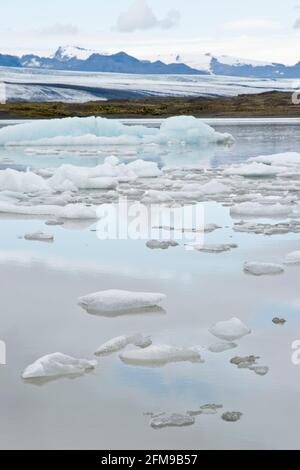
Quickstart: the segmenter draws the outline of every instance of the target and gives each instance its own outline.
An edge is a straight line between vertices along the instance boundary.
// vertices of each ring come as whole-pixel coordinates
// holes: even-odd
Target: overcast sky
[[[300,2],[295,1],[253,0],[246,2],[239,0],[112,0],[86,0],[81,2],[72,0],[53,0],[49,3],[38,0],[10,0],[1,3],[0,26],[0,51],[20,54],[31,52],[42,54],[50,54],[60,45],[76,45],[102,51],[112,52],[123,50],[142,58],[153,58],[157,55],[193,53],[193,54],[210,52],[248,58],[289,63],[294,63],[300,60]]]

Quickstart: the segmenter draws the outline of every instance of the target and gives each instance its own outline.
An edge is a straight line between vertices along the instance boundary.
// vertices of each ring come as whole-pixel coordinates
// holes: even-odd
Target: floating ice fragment
[[[254,372],[258,375],[261,376],[265,376],[269,371],[269,367],[265,366],[250,366],[249,369],[250,370]]]
[[[232,216],[247,216],[252,217],[250,216],[263,217],[276,217],[287,216],[292,213],[292,206],[278,204],[266,205],[253,202],[246,202],[236,205],[231,208],[230,212]]]
[[[152,345],[146,349],[140,350],[133,350],[125,352],[120,355],[120,358],[125,364],[132,365],[149,367],[162,366],[170,363],[183,362],[203,362],[200,355],[199,351],[195,348],[176,347],[167,345]]]
[[[46,225],[51,226],[60,226],[64,225],[64,222],[59,220],[54,219],[50,219],[45,222]]]
[[[273,318],[272,322],[276,325],[284,325],[286,322],[286,320],[282,318],[278,318],[276,317],[274,318]]]
[[[222,419],[227,422],[236,422],[240,420],[243,415],[243,413],[239,412],[227,412],[222,415]]]
[[[127,346],[131,344],[137,347],[145,348],[151,345],[153,343],[149,337],[144,337],[140,334],[136,334],[134,335],[120,336],[112,339],[108,341],[99,347],[95,353],[96,356],[108,355],[119,351],[123,349]]]
[[[269,177],[276,176],[284,170],[280,167],[275,167],[261,163],[254,162],[250,164],[242,164],[237,166],[233,166],[223,172],[223,174],[227,176],[231,176],[235,175],[247,177]]]
[[[285,261],[284,259],[285,264],[300,264],[300,251],[295,251],[290,253],[285,257]]]
[[[187,414],[186,415],[174,413],[175,414],[164,414],[160,416],[152,418],[150,422],[150,426],[155,429],[160,429],[168,427],[182,427],[189,426],[195,424],[195,419]]]
[[[25,234],[24,239],[30,241],[38,241],[49,242],[53,242],[54,240],[54,236],[50,234],[48,234],[41,232],[35,232],[37,233]]]
[[[223,407],[223,405],[211,404],[205,404],[207,405],[202,405],[200,408],[203,414],[217,414],[218,410],[222,409]]]
[[[219,342],[221,343],[217,343],[210,346],[208,348],[209,351],[215,353],[221,353],[235,348],[239,346],[235,343],[231,342]]]
[[[220,253],[229,251],[238,247],[236,244],[224,244],[216,245],[212,244],[209,244],[205,245],[188,245],[188,247],[194,249],[192,250],[202,252],[209,253]]]
[[[244,265],[244,272],[247,273],[257,276],[267,275],[271,275],[280,274],[284,272],[284,267],[281,265],[272,263],[252,262],[246,262]]]
[[[104,313],[136,310],[149,307],[155,307],[167,297],[163,294],[157,293],[151,293],[135,292],[120,290],[106,290],[84,296],[78,299],[78,304],[90,313]]]
[[[59,353],[55,353],[53,354],[47,355],[39,359],[35,362],[26,368],[22,375],[23,379],[41,378],[65,376],[70,375],[82,375],[87,371],[95,368],[97,364],[97,361],[93,360],[76,359],[72,357]]]
[[[252,355],[251,356],[241,357],[237,356],[231,359],[230,363],[231,363],[237,366],[244,363],[248,363],[252,364],[252,365],[256,363],[256,361],[260,359],[260,357]]]
[[[210,328],[209,331],[211,334],[223,340],[231,342],[239,339],[247,335],[251,334],[251,330],[243,323],[237,318],[233,317],[230,321],[224,321],[217,323]]]
[[[173,240],[167,241],[151,240],[146,243],[146,246],[151,249],[160,249],[165,250],[169,248],[170,247],[177,247],[179,244],[175,241]]]

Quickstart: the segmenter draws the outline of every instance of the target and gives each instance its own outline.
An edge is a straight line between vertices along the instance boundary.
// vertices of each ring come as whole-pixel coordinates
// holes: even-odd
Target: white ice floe
[[[230,134],[221,134],[205,123],[191,116],[180,116],[167,119],[163,122],[160,129],[143,126],[127,126],[116,120],[112,120],[98,117],[53,119],[9,126],[0,129],[0,145],[42,146],[55,145],[85,145],[114,144],[129,145],[141,143],[172,144],[192,144],[233,143],[234,139]]]
[[[246,262],[244,265],[244,272],[247,273],[257,276],[265,275],[269,275],[280,274],[284,272],[284,267],[281,265],[272,263],[256,262]]]
[[[231,188],[221,182],[217,180],[211,180],[211,181],[203,185],[199,188],[199,191],[204,195],[209,195],[220,194],[229,193],[231,192]]]
[[[164,413],[160,415],[152,418],[150,422],[150,426],[155,429],[160,429],[168,427],[183,427],[193,425],[195,422],[195,418],[187,414],[186,415],[176,413],[170,414],[168,414]]]
[[[151,339],[140,334],[135,334],[133,335],[125,335],[114,338],[108,341],[99,347],[95,353],[96,356],[103,356],[111,354],[120,351],[125,348],[129,345],[133,345],[137,347],[144,348],[149,347],[152,343]]]
[[[230,342],[218,342],[220,343],[216,343],[208,347],[208,349],[210,352],[217,353],[221,353],[229,350],[234,349],[238,346],[236,343]]]
[[[220,253],[229,251],[238,247],[236,244],[207,244],[199,245],[195,244],[197,245],[187,245],[189,249],[196,251],[207,253]]]
[[[94,220],[98,218],[95,208],[89,207],[82,204],[69,204],[64,207],[52,205],[45,205],[41,204],[37,205],[29,205],[15,204],[7,202],[2,202],[0,198],[0,213],[6,213],[22,215],[45,216],[52,216],[58,218],[64,219],[87,220]]]
[[[126,351],[120,355],[120,359],[125,363],[131,365],[150,367],[161,366],[171,363],[182,362],[203,362],[199,350],[196,348],[176,347],[167,345],[153,345],[145,349]]]
[[[270,177],[275,176],[283,172],[283,168],[279,167],[272,166],[261,163],[253,162],[253,163],[237,165],[238,166],[233,166],[225,170],[223,173],[226,176],[233,176],[238,175],[236,176],[253,177]]]
[[[154,307],[161,303],[166,297],[164,294],[156,293],[151,293],[135,292],[120,290],[106,290],[81,297],[77,300],[79,305],[90,313],[104,313],[137,310],[149,307]]]
[[[36,233],[31,233],[25,234],[24,239],[30,241],[39,241],[50,242],[54,241],[54,235],[41,232],[34,232]]]
[[[300,264],[300,251],[295,251],[293,252],[292,252],[287,255],[286,254],[285,261],[284,259],[285,264]]]
[[[262,156],[254,157],[250,158],[249,161],[267,164],[267,165],[286,166],[296,166],[294,165],[300,166],[300,153],[294,152],[286,152],[284,153],[274,154]]]
[[[292,212],[292,206],[287,205],[275,204],[267,205],[254,202],[246,202],[236,205],[231,208],[230,212],[232,216],[239,216],[252,217],[250,216],[259,217],[284,217],[284,216],[288,217]]]
[[[251,334],[251,330],[240,320],[237,318],[233,317],[232,320],[219,322],[214,325],[210,328],[209,327],[209,332],[220,339],[231,342],[240,339],[245,336]]]
[[[29,192],[33,193],[35,192],[49,190],[47,183],[43,178],[30,171],[24,172],[18,171],[11,169],[6,169],[1,171],[0,172],[0,191],[4,191],[6,190],[18,192],[23,193]]]
[[[22,379],[46,378],[63,376],[80,375],[84,374],[86,371],[94,369],[97,365],[97,361],[93,360],[76,359],[72,357],[59,353],[55,353],[42,357],[25,369],[22,375]]]

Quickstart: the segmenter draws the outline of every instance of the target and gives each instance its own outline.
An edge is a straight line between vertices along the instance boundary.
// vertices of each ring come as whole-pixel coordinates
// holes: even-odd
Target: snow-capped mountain
[[[88,59],[91,55],[95,54],[108,55],[107,53],[84,48],[76,46],[65,46],[63,47],[59,47],[57,50],[51,57],[56,60],[63,61],[61,62],[66,61],[73,59],[81,60],[84,61]]]
[[[243,77],[276,79],[281,78],[300,78],[300,62],[292,66],[282,64],[231,57],[224,55],[216,55],[209,53],[202,53],[154,55],[145,60],[141,58],[137,58],[124,52],[120,52],[113,54],[86,49],[76,46],[66,46],[58,48],[56,52],[49,57],[42,57],[32,54],[25,55],[21,57],[0,54],[0,66],[10,67],[37,68],[55,70],[120,73],[137,74],[168,74],[205,75],[210,74]]]

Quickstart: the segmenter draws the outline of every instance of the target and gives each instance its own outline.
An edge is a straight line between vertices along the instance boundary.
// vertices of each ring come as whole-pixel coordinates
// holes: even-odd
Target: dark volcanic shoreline
[[[0,104],[0,119],[37,119],[58,118],[78,116],[80,117],[97,116],[116,118],[163,118],[178,115],[192,115],[198,117],[282,117],[300,117],[300,105],[292,104],[292,93],[272,91],[259,94],[241,95],[234,97],[223,97],[207,98],[203,97],[191,98],[146,98],[127,100],[96,101],[85,103],[68,103],[56,102],[52,103],[38,102],[10,102],[6,104]]]

